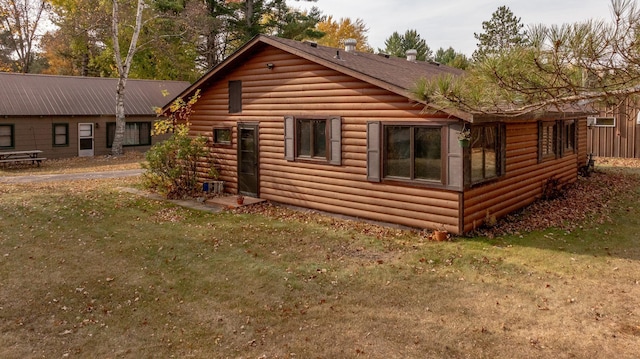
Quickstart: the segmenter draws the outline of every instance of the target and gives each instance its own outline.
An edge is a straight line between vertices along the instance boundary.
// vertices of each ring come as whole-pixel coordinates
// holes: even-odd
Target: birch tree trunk
[[[145,4],[143,0],[138,0],[134,28],[126,57],[123,62],[120,48],[119,39],[119,15],[118,0],[113,0],[112,30],[114,53],[117,70],[119,74],[116,91],[116,123],[115,134],[112,146],[112,155],[118,156],[123,154],[124,137],[126,124],[125,109],[125,95],[126,85],[133,57],[137,49],[137,42],[142,26],[142,16]]]

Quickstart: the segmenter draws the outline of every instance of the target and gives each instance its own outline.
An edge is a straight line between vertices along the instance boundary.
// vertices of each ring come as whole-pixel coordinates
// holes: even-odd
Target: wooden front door
[[[258,124],[238,124],[238,153],[237,157],[238,165],[238,193],[254,197],[259,197],[259,187],[258,182],[259,178],[258,147]]]

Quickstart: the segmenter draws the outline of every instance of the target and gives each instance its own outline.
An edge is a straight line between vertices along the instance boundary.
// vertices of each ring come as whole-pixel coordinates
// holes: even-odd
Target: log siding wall
[[[562,184],[573,183],[577,178],[578,167],[585,164],[586,152],[586,120],[576,121],[577,140],[575,153],[568,154],[556,159],[538,162],[538,122],[507,123],[506,128],[506,174],[496,182],[472,188],[464,193],[464,232],[472,231],[494,215],[496,219],[506,215],[533,202],[541,196],[543,187],[549,178],[558,178]]]
[[[267,47],[249,57],[239,66],[214,75],[195,106],[191,121],[193,134],[200,134],[211,138],[213,127],[232,127],[232,145],[212,145],[210,158],[200,164],[201,176],[204,180],[211,164],[217,166],[228,193],[237,193],[237,126],[239,122],[259,124],[259,196],[265,199],[292,205],[419,228],[435,228],[443,225],[450,233],[461,234],[481,225],[487,215],[499,217],[530,203],[540,196],[544,182],[552,176],[569,183],[576,180],[578,166],[583,164],[586,151],[586,120],[577,121],[578,140],[576,153],[553,160],[538,163],[538,121],[510,122],[506,124],[506,174],[495,181],[463,190],[428,187],[383,180],[379,183],[367,181],[367,123],[371,121],[406,123],[430,121],[459,126],[455,119],[437,118],[421,113],[422,106],[410,103],[406,98],[275,48]],[[284,151],[284,116],[340,116],[342,120],[342,165],[286,161]],[[242,80],[242,113],[228,114],[228,82],[232,80]],[[276,65],[271,70],[266,67],[267,62]]]
[[[223,77],[219,77],[204,93],[195,106],[191,120],[193,133],[211,137],[213,127],[233,127],[232,146],[216,146],[212,148],[212,161],[217,166],[227,191],[233,193],[237,192],[237,122],[257,122],[259,126],[259,192],[261,198],[297,206],[420,228],[432,228],[443,224],[452,233],[459,233],[460,213],[460,193],[453,191],[417,186],[367,182],[366,125],[368,121],[403,122],[425,121],[429,116],[421,113],[422,107],[411,103],[406,98],[274,48],[266,48]],[[340,116],[342,120],[342,160],[340,166],[302,162],[286,161],[284,155],[284,119],[285,115],[300,116]],[[227,83],[231,80],[242,80],[243,105],[241,114],[229,114]],[[209,165],[204,161],[201,165],[203,178]],[[267,69],[266,63],[272,63],[276,66],[271,70]],[[441,123],[447,119],[436,119]]]

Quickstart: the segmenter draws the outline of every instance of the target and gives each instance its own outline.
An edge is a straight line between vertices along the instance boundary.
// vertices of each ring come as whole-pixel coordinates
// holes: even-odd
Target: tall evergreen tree
[[[445,49],[441,47],[436,52],[434,57],[434,61],[449,66],[459,68],[465,70],[470,66],[470,62],[466,55],[455,51],[452,46],[445,50]]]
[[[390,55],[398,57],[405,57],[408,50],[413,49],[417,51],[417,55],[416,59],[420,61],[425,61],[431,58],[433,54],[431,50],[424,39],[422,39],[416,30],[408,30],[402,35],[395,31],[390,37],[385,40],[385,50],[378,49],[379,52],[383,52]]]
[[[483,33],[474,33],[474,37],[479,41],[477,47],[472,56],[476,61],[504,50],[527,44],[527,33],[523,30],[524,26],[521,22],[520,18],[515,16],[511,10],[506,6],[500,6],[492,15],[491,19],[482,23]]]

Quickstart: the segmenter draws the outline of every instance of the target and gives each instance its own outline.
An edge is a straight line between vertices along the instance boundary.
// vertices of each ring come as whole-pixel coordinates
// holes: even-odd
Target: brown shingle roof
[[[117,78],[101,78],[5,73],[0,73],[0,116],[63,115],[115,115],[115,97]],[[127,81],[125,93],[125,115],[155,115],[154,108],[163,106],[189,86],[189,82],[173,81],[137,80],[131,79]],[[167,96],[162,94],[168,92]]]
[[[408,61],[403,58],[363,52],[347,52],[343,49],[338,49],[314,44],[307,42],[302,42],[274,37],[267,37],[267,41],[280,43],[315,58],[316,61],[321,60],[334,66],[355,72],[372,79],[378,80],[406,91],[411,89],[420,77],[431,78],[443,74],[461,75],[465,71],[458,69],[432,62],[418,61]]]

